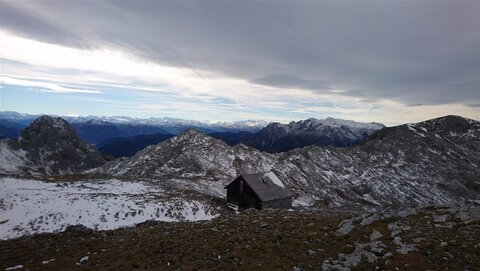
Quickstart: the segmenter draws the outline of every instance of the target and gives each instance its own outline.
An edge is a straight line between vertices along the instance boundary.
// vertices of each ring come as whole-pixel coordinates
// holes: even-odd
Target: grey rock
[[[406,254],[410,252],[415,251],[417,250],[414,244],[408,244],[400,243],[400,247],[397,249],[396,250],[397,253],[402,254]]]
[[[387,252],[383,257],[385,259],[391,258],[393,255],[391,252]]]
[[[370,236],[370,241],[375,241],[384,236],[379,232],[375,230],[374,230]]]
[[[449,216],[447,215],[442,215],[438,216],[434,216],[434,217],[433,221],[436,222],[446,222],[446,220],[447,220]]]
[[[406,217],[408,216],[417,214],[417,211],[415,209],[411,208],[408,208],[397,212],[396,215],[400,217]]]
[[[385,251],[384,248],[385,247],[383,243],[379,241],[372,241],[374,242],[356,244],[353,252],[347,254],[339,253],[337,259],[331,259],[325,260],[322,264],[322,270],[349,270],[355,267],[365,260],[369,263],[375,263],[380,257],[376,255],[383,255]],[[366,250],[369,247],[371,251]]]
[[[347,234],[352,230],[355,228],[351,219],[341,221],[340,228],[335,232],[337,236],[343,236]]]

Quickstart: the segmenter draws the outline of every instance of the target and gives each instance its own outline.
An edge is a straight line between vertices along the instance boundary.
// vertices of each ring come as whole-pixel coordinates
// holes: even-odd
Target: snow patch
[[[126,226],[130,226],[150,220],[165,221],[186,221],[209,220],[219,215],[215,209],[196,200],[189,200],[178,197],[167,197],[163,191],[150,183],[113,180],[95,181],[86,181],[70,183],[49,183],[40,181],[10,178],[0,178],[0,216],[4,222],[0,227],[0,239],[6,239],[44,232],[56,232],[65,230],[67,226],[80,224],[90,228],[102,230],[113,229]]]
[[[53,258],[49,260],[44,260],[43,259],[42,264],[47,264],[53,261],[55,261],[55,259]]]
[[[375,205],[382,205],[377,201],[369,194],[363,194],[362,199],[366,201]]]
[[[269,178],[274,184],[280,187],[285,188],[285,186],[276,175],[272,172],[269,172],[264,175],[264,176]]]
[[[18,265],[16,266],[5,268],[5,271],[12,270],[22,269],[23,267],[23,265]]]
[[[305,207],[313,205],[315,202],[315,200],[309,197],[305,196],[299,196],[298,198],[294,198],[292,204],[292,206],[297,207],[301,207],[301,206]]]

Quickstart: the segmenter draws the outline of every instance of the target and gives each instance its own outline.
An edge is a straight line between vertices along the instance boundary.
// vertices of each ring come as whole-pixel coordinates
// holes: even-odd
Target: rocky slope
[[[170,139],[164,141],[156,145],[149,146],[136,154],[130,158],[124,158],[107,163],[103,168],[104,171],[116,176],[150,178],[161,179],[165,180],[170,179],[186,179],[193,180],[222,181],[236,175],[240,172],[267,171],[275,160],[273,155],[263,153],[250,147],[243,145],[239,145],[231,147],[221,140],[213,138],[195,130],[189,129],[183,133]]]
[[[295,204],[334,206],[360,206],[381,207],[385,205],[398,206],[420,206],[430,204],[476,200],[480,200],[480,122],[455,116],[448,116],[419,123],[385,128],[373,134],[360,145],[346,148],[337,148],[312,146],[277,154],[264,153],[241,144],[231,148],[221,141],[192,130],[154,146],[150,146],[128,159],[123,159],[107,163],[102,169],[97,171],[127,178],[138,177],[158,180],[173,180],[183,181],[194,189],[200,190],[223,197],[224,193],[222,187],[239,174],[273,170],[295,193]]]
[[[66,121],[61,118],[52,118],[47,116],[43,116],[38,118],[22,131],[17,140],[3,140],[0,144],[0,154],[4,159],[0,165],[3,174],[13,173],[22,174],[68,174],[79,172],[90,168],[97,167],[105,163],[104,157],[93,147],[80,140],[75,131]]]
[[[312,145],[324,146],[343,147],[350,146],[359,143],[372,133],[384,127],[382,124],[374,123],[361,123],[352,121],[329,118],[321,120],[310,118],[310,119],[294,122],[288,124],[272,123],[261,130],[255,135],[244,143],[257,149],[270,152],[281,152]]]
[[[236,215],[223,216],[209,221],[168,223],[164,222],[148,222],[129,228],[124,228],[111,231],[94,231],[81,226],[68,227],[65,232],[39,235],[12,240],[0,241],[0,270],[11,270],[15,267],[21,270],[289,270],[480,270],[480,207],[467,205],[460,207],[434,207],[418,210],[408,209],[395,212],[355,213],[314,209],[290,211],[282,210],[247,211]]]

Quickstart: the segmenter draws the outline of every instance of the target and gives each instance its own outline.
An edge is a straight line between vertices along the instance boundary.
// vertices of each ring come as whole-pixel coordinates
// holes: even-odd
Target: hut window
[[[242,194],[243,194],[243,180],[240,180],[239,185],[240,185],[239,188],[239,193]]]

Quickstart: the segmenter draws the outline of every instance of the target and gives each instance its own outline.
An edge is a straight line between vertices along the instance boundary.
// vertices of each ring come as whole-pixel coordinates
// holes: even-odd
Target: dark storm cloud
[[[68,29],[66,30],[62,29],[58,23],[50,21],[40,17],[34,13],[24,9],[20,9],[12,5],[5,1],[0,1],[0,22],[1,28],[4,28],[23,36],[45,41],[62,44],[70,46],[77,46],[86,47],[86,44],[82,37],[77,36],[75,32]]]
[[[259,2],[240,1],[234,2],[166,1],[47,1],[28,3],[20,1],[10,6],[1,5],[2,28],[41,40],[73,46],[113,46],[126,50],[151,61],[175,66],[209,70],[239,77],[254,83],[284,88],[304,88],[323,94],[334,88],[342,91],[339,95],[362,98],[366,100],[389,99],[408,104],[443,104],[450,103],[477,104],[480,100],[480,91],[477,79],[480,75],[480,1],[359,1]]]

